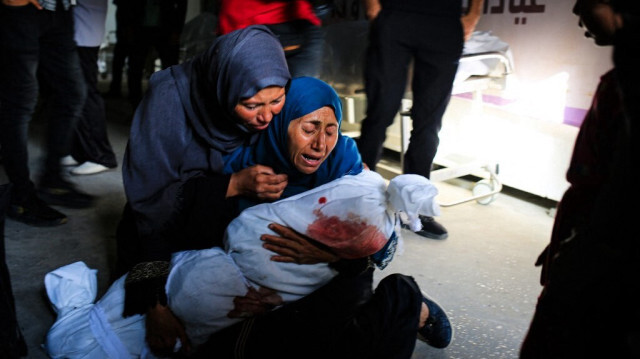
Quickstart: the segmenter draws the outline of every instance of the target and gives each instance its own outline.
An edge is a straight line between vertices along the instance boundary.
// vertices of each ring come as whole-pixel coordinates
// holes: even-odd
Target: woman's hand
[[[181,343],[181,352],[188,353],[190,350],[188,339],[185,332],[184,327],[177,317],[171,311],[168,307],[158,304],[147,312],[146,321],[146,340],[151,350],[154,354],[167,357],[174,353],[174,349],[178,338]]]
[[[281,262],[303,264],[330,263],[337,261],[340,257],[329,251],[321,248],[314,244],[306,237],[289,228],[278,224],[272,223],[268,227],[279,235],[263,234],[260,239],[264,241],[263,247],[278,254],[271,257],[271,261]]]
[[[255,165],[244,169],[231,175],[231,177],[227,192],[227,197],[233,197],[238,195],[242,195],[257,198],[263,200],[275,200],[280,198],[287,184],[287,175],[283,174],[276,174],[271,167],[260,165]]]
[[[243,297],[234,297],[234,309],[227,314],[228,318],[245,318],[264,313],[271,310],[277,306],[283,304],[284,302],[281,296],[279,296],[275,290],[265,287],[261,287],[257,290],[252,287],[248,287],[248,293]]]

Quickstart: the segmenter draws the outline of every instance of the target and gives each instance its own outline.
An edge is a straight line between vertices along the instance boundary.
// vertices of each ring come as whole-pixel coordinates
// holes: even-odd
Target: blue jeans
[[[56,11],[40,10],[29,4],[24,6],[12,6],[0,5],[0,148],[6,173],[13,186],[14,201],[27,194],[35,188],[30,178],[28,151],[28,128],[38,100],[39,81],[50,94],[50,107],[46,110],[48,130],[45,147],[45,160],[41,179],[42,183],[54,183],[61,178],[60,158],[68,154],[72,132],[77,121],[80,117],[86,94],[84,82],[74,39],[73,14],[60,8]]]
[[[289,22],[271,25],[267,25],[277,36],[285,49],[285,55],[291,76],[295,78],[303,76],[319,77],[322,69],[324,38],[324,30],[320,26],[316,26],[304,20],[298,20]],[[299,46],[298,48],[291,50],[286,49],[291,46]]]

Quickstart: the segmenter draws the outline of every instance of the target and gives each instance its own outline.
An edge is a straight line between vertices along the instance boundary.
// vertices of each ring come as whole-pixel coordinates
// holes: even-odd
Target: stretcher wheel
[[[484,179],[477,182],[473,187],[472,192],[474,196],[479,196],[493,192],[495,188],[494,182],[488,179]],[[477,199],[476,202],[482,205],[487,205],[495,200],[496,194],[493,195]]]

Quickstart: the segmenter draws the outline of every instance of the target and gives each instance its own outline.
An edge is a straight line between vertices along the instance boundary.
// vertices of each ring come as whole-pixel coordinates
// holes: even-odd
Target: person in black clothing
[[[187,0],[129,0],[133,3],[126,6],[130,8],[134,21],[132,28],[132,42],[130,47],[127,77],[130,102],[133,106],[137,106],[143,94],[142,84],[144,69],[149,54],[152,48],[155,49],[161,61],[161,68],[165,69],[179,63],[180,38],[184,25],[186,14]]]
[[[62,159],[63,165],[78,166],[71,169],[70,173],[76,175],[87,175],[99,173],[117,167],[117,160],[108,137],[106,114],[104,100],[98,89],[98,60],[99,48],[104,39],[105,25],[108,3],[103,0],[82,0],[74,7],[75,31],[75,40],[78,45],[77,49],[86,86],[86,98],[83,108],[82,115],[75,128],[69,155]]]
[[[53,226],[67,223],[67,216],[49,205],[57,205],[74,208],[86,208],[93,205],[94,197],[78,190],[64,175],[60,164],[61,158],[68,154],[73,130],[81,115],[86,96],[85,87],[74,37],[72,8],[69,0],[47,1],[13,1],[3,0],[0,9],[0,149],[4,168],[12,185],[12,194],[7,217],[34,226]],[[31,178],[28,149],[28,129],[35,112],[39,91],[43,86],[51,92],[50,105],[46,112],[47,130],[44,159],[36,186]]]
[[[587,30],[587,34],[600,46],[613,46],[614,68],[602,76],[590,108],[581,126],[567,173],[567,180],[571,184],[559,203],[550,242],[535,264],[542,266],[540,281],[543,288],[538,298],[536,309],[520,351],[520,359],[605,357],[618,358],[640,358],[640,310],[637,304],[640,300],[640,242],[635,234],[638,213],[629,209],[629,203],[635,203],[640,197],[632,172],[639,162],[638,133],[640,94],[639,89],[638,50],[640,42],[640,4],[632,0],[577,0],[573,10]],[[594,318],[603,318],[604,327],[593,327]]]
[[[462,1],[422,0],[366,0],[366,16],[371,22],[364,74],[367,99],[366,118],[362,121],[361,132],[358,144],[364,162],[374,171],[381,157],[387,129],[398,112],[407,84],[409,64],[413,58],[412,96],[413,102],[411,113],[413,127],[408,148],[404,156],[403,173],[417,174],[429,178],[432,165],[439,143],[438,134],[441,128],[442,118],[448,104],[464,41],[470,37],[481,15],[483,0],[470,0],[468,14],[462,17]],[[431,217],[421,216],[422,230],[416,233],[432,239],[447,239],[448,233],[445,228]]]
[[[4,239],[5,212],[9,202],[10,196],[10,184],[0,185],[0,357],[8,359],[13,359],[26,356],[28,352],[17,318],[9,270],[7,266]]]
[[[113,50],[113,54],[111,70],[111,80],[108,92],[104,95],[108,97],[118,98],[122,96],[122,80],[125,63],[132,51],[133,45],[133,40],[134,28],[136,21],[133,10],[135,2],[131,0],[127,0],[123,1],[113,0],[113,3],[116,7],[115,19],[116,25],[116,43]]]

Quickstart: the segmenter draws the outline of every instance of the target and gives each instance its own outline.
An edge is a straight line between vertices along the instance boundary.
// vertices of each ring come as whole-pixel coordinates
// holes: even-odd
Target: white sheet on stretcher
[[[511,51],[508,44],[493,34],[489,31],[475,31],[469,40],[464,44],[463,55],[468,55],[479,54],[487,52],[501,52],[508,58],[511,64],[513,64]],[[474,61],[464,61],[460,62],[454,81],[454,85],[464,81],[472,76],[487,76],[495,72],[497,66],[501,66],[499,59],[483,59]]]

